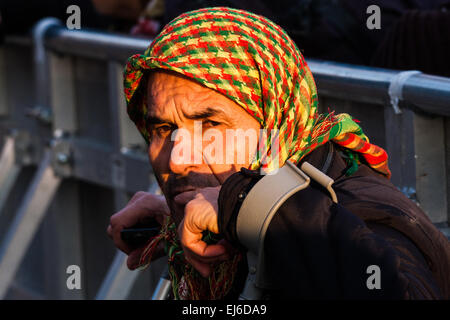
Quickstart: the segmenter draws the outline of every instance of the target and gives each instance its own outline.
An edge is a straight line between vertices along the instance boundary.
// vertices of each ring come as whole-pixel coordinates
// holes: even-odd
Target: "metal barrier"
[[[152,267],[145,282],[136,280],[141,275],[125,268],[125,255],[114,251],[105,231],[110,214],[124,206],[131,195],[138,190],[158,191],[148,162],[143,141],[127,116],[122,90],[122,70],[127,57],[145,50],[151,40],[90,31],[69,31],[53,19],[43,19],[34,29],[33,38],[7,38],[6,45],[0,49],[0,136],[4,139],[0,157],[0,235],[3,235],[0,250],[0,298],[22,297],[68,299],[117,299],[149,297],[164,269],[162,264]],[[311,60],[307,60],[318,85],[321,109],[325,112],[328,106],[339,112],[348,112],[361,121],[367,135],[389,152],[394,184],[419,204],[429,216],[444,232],[448,232],[448,180],[450,141],[450,79],[426,75],[419,72],[402,72]],[[66,285],[66,267],[73,264],[81,265],[86,273],[81,290],[69,290]],[[144,283],[148,288],[132,289]],[[28,77],[32,68],[35,78]],[[30,94],[29,88],[35,88],[35,94]]]

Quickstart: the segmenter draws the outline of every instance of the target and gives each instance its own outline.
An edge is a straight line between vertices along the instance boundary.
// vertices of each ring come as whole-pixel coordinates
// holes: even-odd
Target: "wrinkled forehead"
[[[147,90],[146,95],[148,103],[156,103],[168,96],[174,97],[172,96],[182,95],[184,99],[189,99],[196,98],[200,95],[205,97],[213,95],[214,91],[187,77],[181,74],[175,72],[157,69],[149,73],[147,81]]]
[[[155,70],[149,74],[146,86],[147,90],[147,117],[157,117],[161,120],[170,118],[174,116],[179,119],[185,118],[192,119],[202,119],[215,116],[232,121],[232,119],[240,114],[245,112],[240,106],[228,97],[185,76],[174,72],[162,70]]]

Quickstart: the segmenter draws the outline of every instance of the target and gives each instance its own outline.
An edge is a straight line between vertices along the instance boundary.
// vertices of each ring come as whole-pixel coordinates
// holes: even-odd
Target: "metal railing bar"
[[[391,70],[331,62],[312,59],[306,59],[316,80],[320,95],[349,99],[353,101],[367,102],[377,104],[385,104],[389,102],[388,87],[400,71]],[[48,29],[45,35],[45,46],[49,49],[63,53],[101,59],[118,61],[124,63],[129,56],[136,53],[143,53],[152,40],[90,30],[69,30],[64,27],[55,26]],[[411,103],[425,112],[445,116],[450,116],[450,78],[440,77],[423,74],[419,74],[409,77],[403,87],[403,101]]]
[[[46,47],[55,51],[68,54],[72,54],[94,58],[117,61],[124,63],[127,58],[136,53],[143,53],[152,41],[149,39],[139,38],[123,35],[111,33],[103,33],[92,30],[83,30],[77,31],[59,27],[54,27],[48,30],[46,37]]]
[[[346,64],[310,59],[307,62],[314,75],[318,87],[319,95],[323,95],[355,101],[378,104],[387,104],[389,101],[388,89],[390,84],[401,71],[399,71]],[[403,89],[403,101],[410,103],[425,112],[443,116],[450,116],[450,78],[443,77],[424,74],[417,74],[408,78],[404,84]]]

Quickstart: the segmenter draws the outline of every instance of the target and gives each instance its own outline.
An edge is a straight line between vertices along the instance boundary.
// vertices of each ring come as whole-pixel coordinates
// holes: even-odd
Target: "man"
[[[370,143],[359,126],[346,114],[318,115],[316,89],[312,75],[296,45],[279,26],[265,18],[245,11],[219,7],[198,10],[181,15],[166,26],[143,55],[135,55],[129,59],[125,72],[125,93],[128,105],[128,113],[147,142],[149,158],[164,197],[138,192],[124,209],[112,216],[108,232],[117,247],[129,255],[128,266],[133,269],[162,255],[164,248],[167,255],[174,297],[181,299],[235,299],[242,289],[248,271],[245,256],[246,249],[236,236],[236,223],[241,205],[253,187],[266,173],[273,174],[288,161],[299,166],[306,161],[336,181],[333,186],[339,202],[334,202],[323,187],[314,182],[307,188],[294,194],[279,208],[268,229],[264,248],[267,274],[267,285],[264,289],[265,298],[383,298],[387,299],[450,298],[450,250],[448,241],[432,224],[422,211],[390,183],[386,151]],[[122,229],[146,222],[151,217],[162,225],[161,233],[142,248],[130,247],[119,238]],[[371,265],[378,267],[381,273],[381,284],[374,288],[367,284]],[[246,145],[235,143],[235,138],[243,138]]]

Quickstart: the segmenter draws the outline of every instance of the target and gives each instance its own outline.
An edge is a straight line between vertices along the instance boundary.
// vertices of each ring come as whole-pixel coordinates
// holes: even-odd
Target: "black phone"
[[[149,227],[136,227],[123,229],[121,232],[121,239],[130,246],[137,247],[144,245],[153,237],[158,235],[160,232],[160,226],[156,227],[155,226]]]

